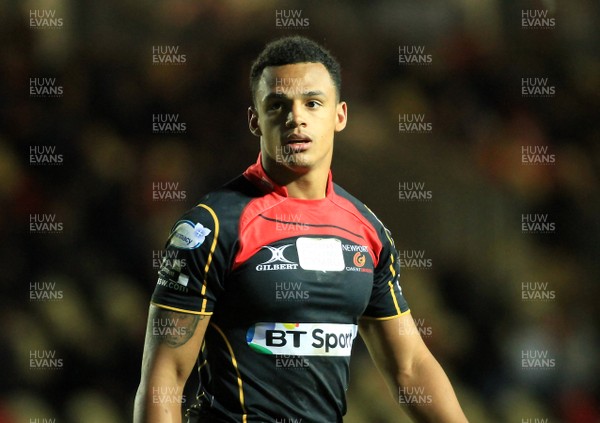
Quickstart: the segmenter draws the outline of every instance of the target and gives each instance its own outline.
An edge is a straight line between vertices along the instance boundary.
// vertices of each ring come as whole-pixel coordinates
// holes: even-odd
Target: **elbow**
[[[428,351],[423,351],[423,353],[415,356],[410,360],[401,363],[395,370],[393,374],[395,383],[398,388],[409,386],[413,386],[419,377],[420,372],[420,368],[424,365],[428,358],[433,358]]]

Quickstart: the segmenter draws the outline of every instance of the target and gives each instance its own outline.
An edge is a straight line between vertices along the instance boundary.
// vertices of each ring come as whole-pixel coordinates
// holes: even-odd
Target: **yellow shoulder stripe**
[[[213,257],[213,255],[216,249],[219,233],[219,222],[218,218],[216,214],[212,208],[204,204],[198,204],[197,207],[201,207],[207,210],[211,215],[213,219],[215,224],[213,241],[207,258],[205,267],[204,272],[204,278],[202,284],[202,288],[201,293],[202,297],[205,297],[207,287],[208,274]],[[207,304],[207,300],[208,299],[204,298],[202,302],[201,308],[201,312],[205,312]]]

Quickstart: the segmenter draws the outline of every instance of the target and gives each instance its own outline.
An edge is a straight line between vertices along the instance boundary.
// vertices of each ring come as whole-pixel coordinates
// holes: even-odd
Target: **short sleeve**
[[[382,247],[378,263],[374,271],[374,279],[372,293],[367,307],[362,316],[366,318],[385,319],[397,317],[409,311],[409,307],[403,295],[399,281],[400,277],[400,268],[397,251],[390,233],[385,227],[381,226],[380,231],[380,238],[382,242]]]
[[[225,261],[219,245],[219,219],[214,210],[208,205],[200,204],[183,216],[173,227],[167,240],[160,268],[158,272],[158,280],[151,300],[153,304],[163,308],[197,314],[212,314],[216,301],[223,288],[223,279],[225,271]]]

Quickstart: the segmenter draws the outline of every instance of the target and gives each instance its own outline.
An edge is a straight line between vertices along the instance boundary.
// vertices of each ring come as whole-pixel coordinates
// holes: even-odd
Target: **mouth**
[[[309,148],[310,144],[312,143],[312,139],[308,135],[304,134],[293,133],[286,136],[284,143],[284,149],[292,153],[300,152],[304,151]]]

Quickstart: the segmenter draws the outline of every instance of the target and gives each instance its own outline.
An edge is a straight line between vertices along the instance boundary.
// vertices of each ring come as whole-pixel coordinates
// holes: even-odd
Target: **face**
[[[343,130],[346,124],[347,114],[346,103],[337,101],[335,85],[324,65],[320,63],[299,63],[265,68],[259,81],[255,95],[255,107],[251,107],[248,114],[250,131],[259,137],[264,166],[284,168],[290,171],[304,173],[314,169],[329,170],[332,158],[334,133]]]

